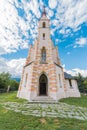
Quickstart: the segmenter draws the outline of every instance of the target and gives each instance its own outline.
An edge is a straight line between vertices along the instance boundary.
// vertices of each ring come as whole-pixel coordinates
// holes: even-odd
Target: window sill
[[[40,60],[40,64],[49,64],[47,62],[41,61]]]

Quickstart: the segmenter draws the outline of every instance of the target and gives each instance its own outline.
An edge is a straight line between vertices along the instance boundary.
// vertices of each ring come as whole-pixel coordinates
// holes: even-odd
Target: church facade
[[[55,47],[50,37],[50,30],[49,19],[47,18],[45,10],[44,9],[41,19],[39,20],[38,31],[38,38],[35,40],[34,45],[35,46],[31,45],[30,47],[28,56],[26,60],[25,67],[24,65],[21,79],[20,84],[17,95],[20,98],[24,98],[30,101],[34,101],[38,96],[40,100],[41,96],[48,97],[56,101],[62,98],[71,97],[80,97],[80,93],[78,89],[77,81],[70,75],[66,73],[64,73],[63,68],[62,68],[58,54],[58,47]]]

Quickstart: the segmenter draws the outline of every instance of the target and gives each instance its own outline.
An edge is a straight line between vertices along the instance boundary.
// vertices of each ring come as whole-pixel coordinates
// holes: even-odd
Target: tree
[[[18,82],[15,80],[11,79],[11,75],[8,73],[3,72],[3,73],[0,74],[0,92],[6,92],[18,90],[19,82]]]
[[[87,78],[86,78],[83,83],[84,87],[84,92],[87,93]]]
[[[15,80],[11,80],[10,83],[10,91],[14,91],[18,90],[19,84],[20,83]]]
[[[10,79],[11,75],[8,73],[3,72],[3,73],[0,74],[0,90],[5,90],[6,91],[8,87],[9,84],[10,86]]]
[[[84,77],[79,73],[77,77],[76,76],[78,84],[78,85],[80,92],[85,93],[87,93],[87,77]]]

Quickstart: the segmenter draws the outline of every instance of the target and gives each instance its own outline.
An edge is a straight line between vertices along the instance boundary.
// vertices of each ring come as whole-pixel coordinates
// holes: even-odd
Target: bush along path
[[[69,105],[65,103],[60,102],[56,103],[51,103],[53,104],[49,103],[30,103],[26,101],[24,103],[10,102],[6,102],[2,103],[2,105],[5,109],[10,110],[12,110],[16,112],[20,112],[24,115],[29,115],[41,117],[57,117],[66,118],[70,118],[82,120],[87,120],[87,108],[79,107],[78,107],[74,105]]]

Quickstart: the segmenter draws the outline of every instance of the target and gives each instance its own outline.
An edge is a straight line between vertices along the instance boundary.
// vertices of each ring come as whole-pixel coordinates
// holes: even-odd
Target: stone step
[[[33,102],[42,102],[47,103],[45,102],[51,103],[56,102],[53,98],[46,96],[39,96],[35,97],[32,101]]]

